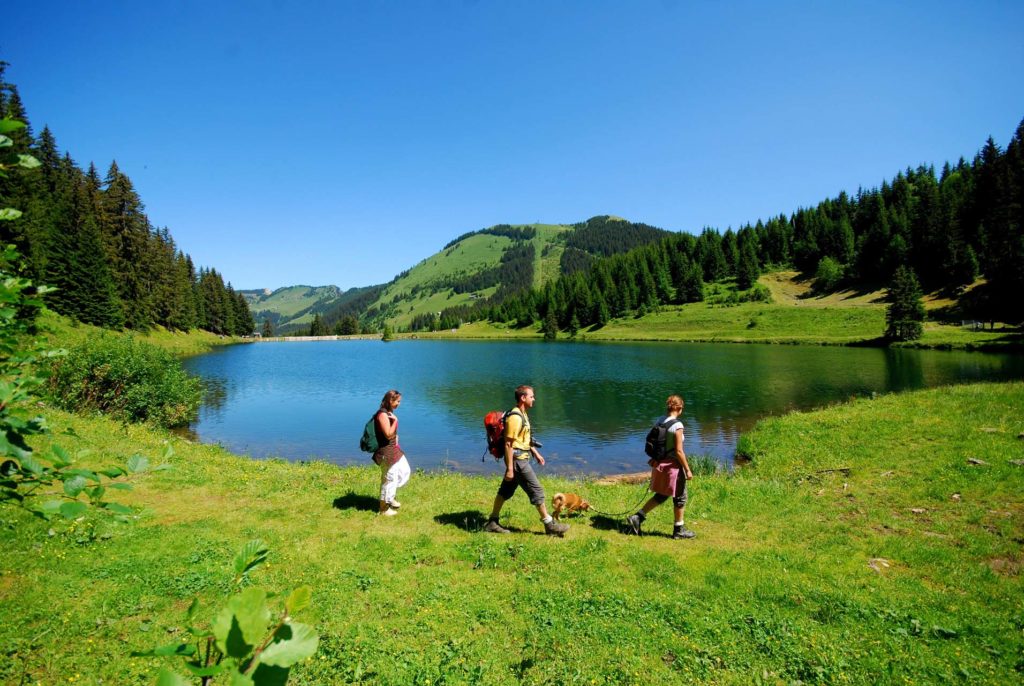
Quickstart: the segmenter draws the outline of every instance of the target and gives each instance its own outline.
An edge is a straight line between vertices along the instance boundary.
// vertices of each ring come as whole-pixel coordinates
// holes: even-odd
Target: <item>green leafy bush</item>
[[[751,288],[744,292],[741,299],[745,302],[758,302],[771,303],[773,299],[770,289],[764,285],[759,283],[753,285]]]
[[[102,335],[85,341],[69,351],[68,355],[51,363],[48,390],[54,402],[64,409],[82,412],[101,412],[126,421],[147,422],[166,427],[185,425],[195,417],[202,398],[202,383],[198,378],[187,373],[175,357],[159,348],[137,341],[130,336]]]
[[[819,262],[815,274],[813,286],[814,290],[819,293],[828,293],[834,291],[838,286],[842,280],[844,275],[844,266],[831,257],[825,256]]]

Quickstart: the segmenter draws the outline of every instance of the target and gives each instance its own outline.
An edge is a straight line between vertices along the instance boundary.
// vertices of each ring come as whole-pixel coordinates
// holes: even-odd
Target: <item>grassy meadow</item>
[[[423,260],[385,289],[376,303],[384,304],[397,303],[397,312],[389,321],[393,326],[406,327],[416,315],[440,312],[446,308],[472,303],[475,297],[488,297],[494,294],[496,287],[484,289],[475,294],[466,293],[456,294],[450,289],[435,291],[436,284],[441,280],[498,267],[503,251],[514,243],[509,237],[489,234],[475,234]],[[568,226],[545,224],[531,224],[537,233],[531,241],[535,247],[534,286],[538,287],[559,276],[559,261],[564,248],[557,240],[559,235],[570,230]]]
[[[89,337],[102,336],[130,335],[136,339],[164,349],[179,357],[185,357],[207,353],[220,346],[244,342],[240,338],[220,335],[200,330],[195,330],[188,332],[171,331],[158,326],[146,332],[117,333],[87,324],[78,323],[45,309],[38,320],[38,328],[49,344],[55,347],[72,347]]]
[[[580,329],[576,340],[605,341],[660,341],[840,345],[879,345],[885,329],[885,291],[841,291],[820,296],[812,292],[810,282],[796,272],[782,271],[762,275],[758,281],[771,292],[772,302],[727,302],[736,289],[730,282],[709,285],[705,302],[664,306],[638,317],[615,318],[603,327]],[[926,320],[922,338],[917,341],[895,344],[909,347],[998,350],[1024,347],[1024,331],[1001,324],[994,330],[975,331],[952,323]],[[410,335],[423,338],[541,338],[540,325],[523,328],[486,322],[472,322],[455,331],[419,332]],[[933,312],[950,306],[952,302],[932,296],[925,298],[926,309]],[[569,332],[561,332],[559,339],[569,339]]]
[[[541,478],[549,493],[569,489],[585,495],[600,512],[574,518],[565,539],[544,537],[534,511],[520,493],[506,505],[503,522],[516,532],[502,537],[480,532],[499,479],[417,472],[399,495],[404,505],[398,517],[376,518],[377,469],[252,460],[146,428],[47,410],[57,442],[69,449],[92,448],[95,463],[140,452],[155,461],[166,443],[173,446],[172,470],[145,475],[120,500],[141,508],[137,522],[124,526],[99,518],[45,523],[10,507],[0,511],[1,682],[16,684],[145,684],[169,658],[132,658],[129,652],[184,640],[184,613],[194,596],[203,602],[198,617],[210,619],[232,592],[231,558],[246,541],[260,537],[271,549],[270,564],[255,572],[251,584],[283,594],[304,583],[314,587],[313,605],[298,616],[321,634],[318,653],[292,670],[292,684],[623,684],[696,683],[734,684],[1019,683],[1024,665],[1024,588],[1021,572],[1024,537],[1024,383],[968,385],[860,400],[819,411],[764,420],[741,443],[752,463],[734,473],[698,477],[692,484],[686,523],[699,534],[693,541],[672,541],[669,505],[653,511],[642,539],[620,534],[618,515],[644,500],[643,486]]]

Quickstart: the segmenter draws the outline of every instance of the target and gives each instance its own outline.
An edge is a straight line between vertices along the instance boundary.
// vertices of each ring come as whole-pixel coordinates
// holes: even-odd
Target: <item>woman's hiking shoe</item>
[[[400,509],[401,505],[401,504],[398,500],[393,500],[389,503],[391,508],[396,510]]]
[[[492,533],[507,534],[512,532],[508,529],[503,527],[494,519],[488,519],[488,520],[482,529],[486,532]]]
[[[672,539],[690,539],[696,536],[695,532],[684,527],[675,527],[673,532]]]
[[[398,515],[398,511],[394,509],[390,508],[386,510],[377,514],[380,516],[385,516],[389,517]]]
[[[643,521],[639,514],[633,514],[626,518],[626,522],[630,532],[635,535],[642,536],[642,531],[641,529]]]
[[[556,535],[560,537],[570,529],[569,525],[558,522],[554,520],[550,520],[552,521],[544,523],[545,529],[545,533],[548,535]]]

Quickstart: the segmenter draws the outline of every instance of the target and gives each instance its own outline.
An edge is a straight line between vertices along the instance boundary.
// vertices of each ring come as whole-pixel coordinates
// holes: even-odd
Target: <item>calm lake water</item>
[[[964,382],[1024,378],[1024,356],[961,352],[730,344],[481,342],[404,340],[387,343],[363,340],[249,344],[232,346],[186,361],[186,368],[208,380],[213,390],[192,429],[198,438],[256,458],[277,456],[291,460],[321,459],[340,464],[370,463],[357,447],[362,428],[389,387],[402,391],[399,438],[414,468],[498,473],[492,457],[481,458],[485,445],[482,420],[486,411],[511,407],[514,387],[523,382],[535,386],[537,401],[531,415],[535,436],[543,442],[548,474],[606,474],[646,469],[642,446],[645,433],[670,393],[683,394],[687,454],[711,454],[724,463],[731,463],[738,436],[762,417],[831,404],[851,397]]]

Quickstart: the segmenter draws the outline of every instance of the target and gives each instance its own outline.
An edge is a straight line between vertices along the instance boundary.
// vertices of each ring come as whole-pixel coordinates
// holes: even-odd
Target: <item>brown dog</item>
[[[561,513],[564,509],[567,514],[582,512],[590,509],[590,503],[578,495],[571,493],[556,493],[552,499],[552,516],[559,521]]]

